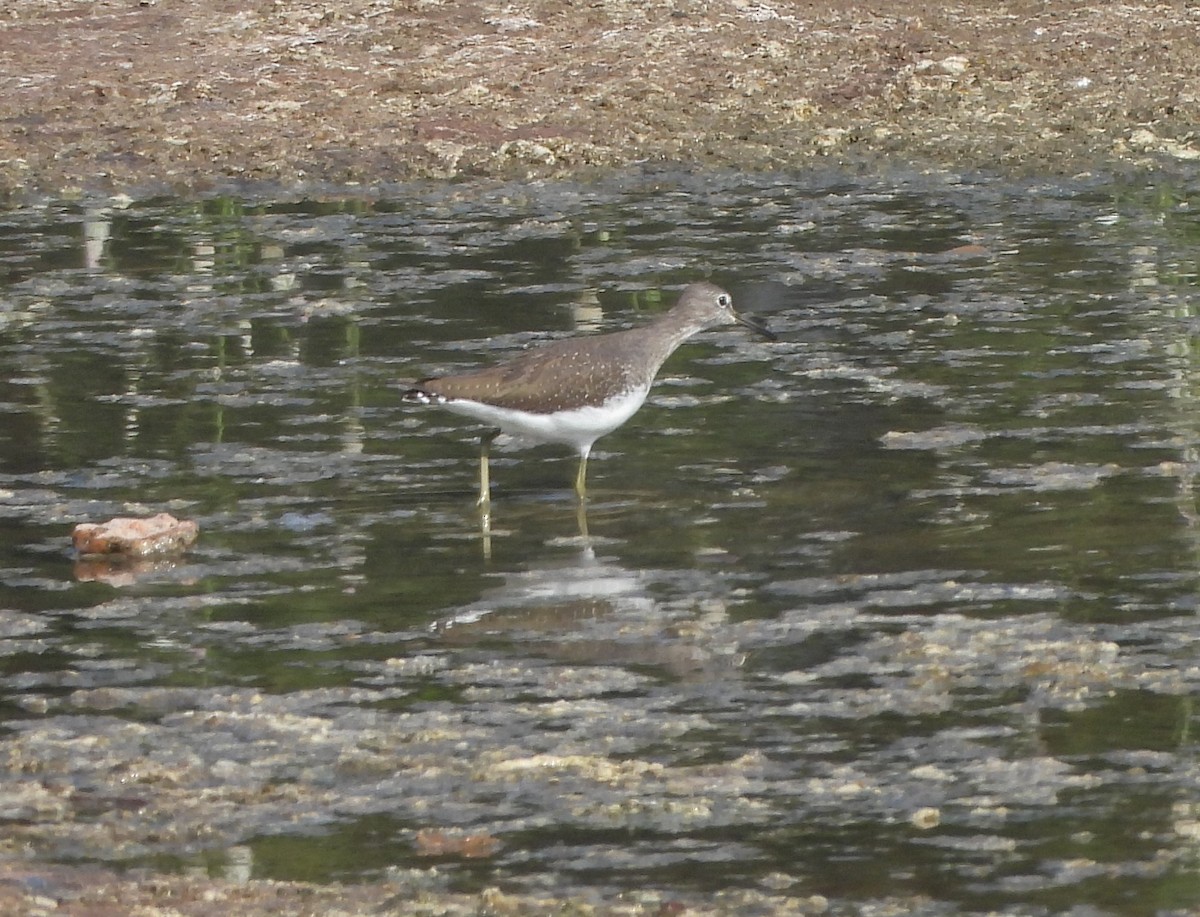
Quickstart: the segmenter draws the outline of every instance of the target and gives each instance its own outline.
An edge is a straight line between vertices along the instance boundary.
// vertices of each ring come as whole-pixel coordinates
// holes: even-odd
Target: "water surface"
[[[45,204],[0,218],[0,637],[6,834],[41,859],[324,881],[403,875],[434,888],[615,896],[633,892],[689,903],[740,888],[772,903],[823,896],[847,914],[890,900],[913,912],[1169,914],[1197,903],[1200,800],[1191,697],[1198,687],[1195,357],[1198,189],[1090,179],[1061,185],[902,174],[873,179],[834,173],[796,177],[644,175],[606,185],[412,186],[378,197],[105,201]],[[400,404],[400,380],[481,365],[553,336],[626,328],[660,313],[687,283],[707,277],[729,288],[741,309],[766,315],[781,339],[770,344],[732,328],[703,334],[669,360],[645,408],[593,452],[584,538],[571,489],[575,458],[559,447],[495,451],[490,533],[474,508],[478,430],[459,417]],[[142,569],[79,564],[67,548],[73,523],[162,509],[199,521],[202,538],[184,558]]]

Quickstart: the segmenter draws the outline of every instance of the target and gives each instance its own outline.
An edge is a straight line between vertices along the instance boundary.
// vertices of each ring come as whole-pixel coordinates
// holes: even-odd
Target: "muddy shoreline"
[[[584,4],[563,0],[524,3],[350,0],[337,4],[300,0],[242,3],[193,0],[13,0],[0,18],[0,195],[12,201],[27,193],[199,191],[232,183],[371,186],[421,178],[581,177],[649,164],[771,170],[844,162],[1062,175],[1097,169],[1170,168],[1200,158],[1200,60],[1193,51],[1200,11],[1175,2],[1093,7],[1079,2],[941,5],[821,2],[786,4],[746,0]]]

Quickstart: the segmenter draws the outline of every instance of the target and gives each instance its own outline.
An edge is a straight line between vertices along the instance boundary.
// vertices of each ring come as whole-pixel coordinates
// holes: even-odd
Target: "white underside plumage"
[[[647,385],[610,398],[599,406],[582,407],[550,414],[540,414],[503,408],[475,401],[459,399],[447,399],[438,403],[445,409],[497,427],[504,433],[512,436],[544,443],[553,443],[573,446],[581,456],[587,456],[594,441],[623,425],[644,403],[649,390]]]

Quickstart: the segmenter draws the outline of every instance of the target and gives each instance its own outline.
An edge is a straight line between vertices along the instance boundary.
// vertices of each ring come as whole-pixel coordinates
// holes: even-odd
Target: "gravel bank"
[[[417,178],[581,176],[643,162],[758,169],[800,169],[815,159],[854,162],[889,160],[939,167],[1064,174],[1096,168],[1149,167],[1200,158],[1200,57],[1195,52],[1200,10],[1182,3],[1092,5],[1070,1],[909,5],[818,1],[788,4],[745,0],[459,2],[455,0],[256,0],[106,0],[11,0],[0,21],[0,193],[201,189],[232,181],[375,184]]]

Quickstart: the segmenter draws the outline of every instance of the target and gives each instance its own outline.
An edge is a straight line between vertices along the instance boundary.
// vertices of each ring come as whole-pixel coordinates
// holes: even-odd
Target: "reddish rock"
[[[80,555],[107,555],[118,554],[130,557],[144,557],[182,552],[194,542],[198,534],[198,524],[189,520],[178,520],[166,512],[147,518],[117,517],[103,524],[81,523],[74,528],[72,535],[73,546]]]
[[[501,843],[494,837],[485,833],[475,834],[465,834],[449,833],[436,829],[424,829],[417,832],[415,839],[416,852],[420,856],[428,857],[443,856],[455,856],[472,859],[491,857],[499,848]]]

